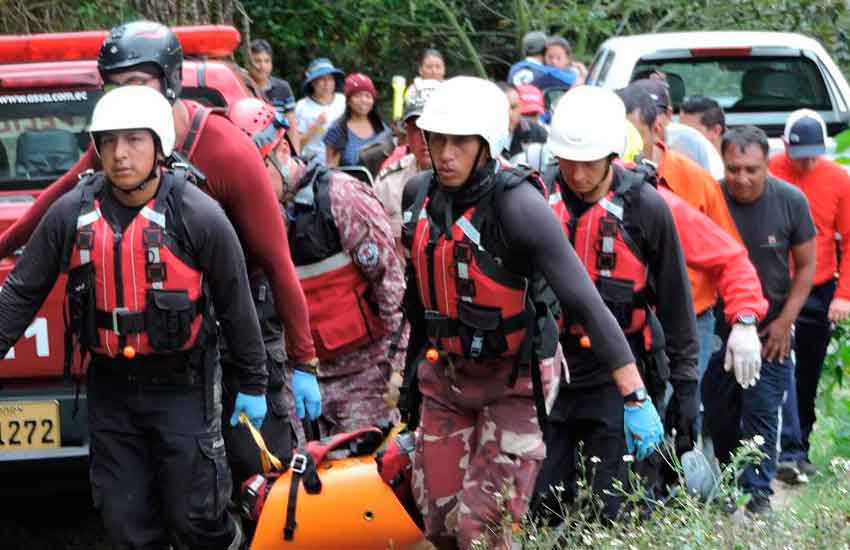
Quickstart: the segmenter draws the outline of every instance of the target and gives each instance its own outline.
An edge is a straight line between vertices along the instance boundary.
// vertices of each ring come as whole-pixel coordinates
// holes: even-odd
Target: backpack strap
[[[103,187],[105,180],[102,174],[90,169],[79,174],[77,186],[81,194],[79,208],[73,221],[73,230],[67,232],[66,238],[63,247],[60,265],[60,271],[66,273],[70,266],[71,255],[76,242],[79,230],[77,221],[81,215],[88,211],[93,210],[95,197],[99,194]]]
[[[197,145],[197,140],[199,135],[202,131],[206,124],[213,109],[194,102],[185,102],[191,113],[191,119],[188,131],[183,141],[176,150],[180,155],[187,159],[192,157]]]

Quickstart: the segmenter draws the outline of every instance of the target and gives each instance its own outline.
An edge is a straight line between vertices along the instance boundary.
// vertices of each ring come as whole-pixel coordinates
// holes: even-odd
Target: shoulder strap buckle
[[[91,180],[96,174],[94,169],[90,168],[78,174],[77,178],[79,183],[87,182]]]

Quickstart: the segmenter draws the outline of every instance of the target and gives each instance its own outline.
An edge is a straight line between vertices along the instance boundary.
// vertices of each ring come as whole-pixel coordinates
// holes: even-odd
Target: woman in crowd
[[[345,79],[344,91],[346,106],[342,116],[332,123],[324,139],[327,165],[331,167],[361,164],[360,159],[360,150],[380,138],[389,129],[381,118],[376,105],[377,91],[371,79],[362,73],[353,73]]]
[[[414,78],[413,82],[407,89],[405,93],[405,99],[407,100],[414,96],[419,88],[422,81],[435,81],[440,82],[445,79],[445,62],[442,54],[438,49],[429,48],[424,50],[419,60],[418,69],[418,76]]]
[[[301,140],[301,156],[305,159],[317,158],[323,163],[326,157],[324,136],[330,125],[344,113],[346,105],[345,97],[337,91],[342,90],[344,73],[333,65],[327,58],[316,58],[308,65],[303,86],[304,97],[297,102],[295,108],[295,116]]]

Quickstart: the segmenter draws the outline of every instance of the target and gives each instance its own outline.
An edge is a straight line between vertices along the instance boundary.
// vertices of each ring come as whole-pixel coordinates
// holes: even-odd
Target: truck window
[[[768,57],[755,56],[736,58],[696,58],[660,60],[642,60],[637,63],[632,74],[632,80],[646,77],[654,72],[664,73],[670,86],[673,103],[675,108],[686,95],[704,95],[715,99],[728,113],[741,112],[791,111],[801,108],[809,108],[815,110],[832,110],[831,101],[819,69],[812,61],[804,57]]]
[[[602,62],[602,65],[598,73],[595,78],[594,84],[599,86],[603,86],[606,80],[611,67],[613,65],[616,54],[614,50],[610,50],[608,54]]]
[[[608,51],[607,49],[600,49],[595,55],[588,69],[588,75],[585,82],[590,85],[596,85],[597,78],[602,66],[602,62]]]
[[[81,90],[77,89],[11,93],[6,90],[0,90],[0,190],[34,189],[44,187],[66,172],[80,157],[89,144],[89,136],[87,130],[94,105],[102,93],[100,90]]]

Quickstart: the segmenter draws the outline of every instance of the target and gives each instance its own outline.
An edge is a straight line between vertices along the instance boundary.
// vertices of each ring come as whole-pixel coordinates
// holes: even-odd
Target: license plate
[[[46,448],[56,448],[60,446],[60,434],[59,405],[57,401],[0,401],[0,452],[29,449]]]

